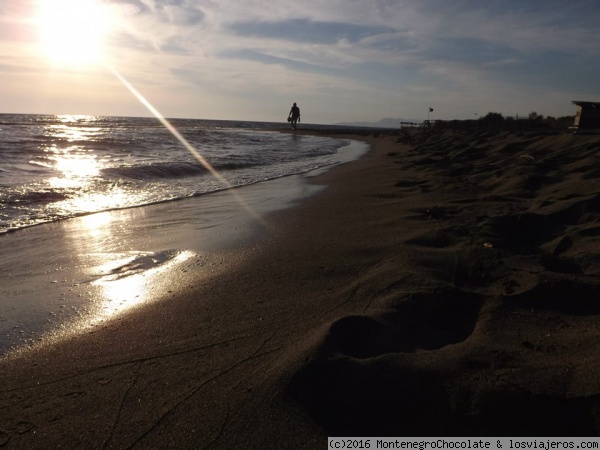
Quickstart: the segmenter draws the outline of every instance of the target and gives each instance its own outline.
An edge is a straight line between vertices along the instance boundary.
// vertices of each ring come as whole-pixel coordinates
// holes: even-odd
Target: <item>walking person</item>
[[[300,110],[296,103],[293,103],[293,105],[291,108],[288,118],[288,122],[290,122],[292,126],[292,129],[295,130],[296,128],[297,121],[301,120],[300,119]]]

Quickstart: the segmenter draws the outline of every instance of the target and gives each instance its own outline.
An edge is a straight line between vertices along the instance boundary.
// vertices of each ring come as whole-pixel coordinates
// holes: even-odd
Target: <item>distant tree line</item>
[[[492,130],[525,131],[541,130],[552,131],[566,131],[573,126],[574,120],[574,116],[565,116],[557,118],[550,116],[544,116],[533,111],[525,118],[504,117],[502,114],[495,112],[490,112],[486,115],[475,120],[452,120],[448,121],[436,120],[430,125],[436,128],[453,129],[481,129]]]

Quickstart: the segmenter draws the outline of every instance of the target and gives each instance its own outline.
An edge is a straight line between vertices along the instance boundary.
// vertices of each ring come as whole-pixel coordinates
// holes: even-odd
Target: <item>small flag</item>
[[[430,107],[429,110],[431,112],[435,111],[433,109],[433,108]]]

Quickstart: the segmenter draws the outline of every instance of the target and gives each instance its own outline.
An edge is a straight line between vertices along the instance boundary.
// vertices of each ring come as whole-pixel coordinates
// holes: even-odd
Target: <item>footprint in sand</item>
[[[342,354],[357,358],[368,358],[390,353],[406,352],[411,353],[422,350],[432,350],[463,341],[469,337],[474,329],[483,300],[480,295],[454,290],[449,290],[444,292],[412,294],[397,300],[393,308],[376,315],[347,316],[335,321],[330,327],[323,340],[321,351]]]
[[[368,316],[348,316],[335,321],[327,330],[313,356],[294,376],[288,388],[290,396],[306,408],[316,422],[325,428],[329,434],[367,431],[376,435],[385,435],[392,430],[402,430],[415,433],[452,432],[451,412],[441,373],[418,361],[435,359],[439,349],[464,341],[473,334],[484,299],[479,295],[452,289],[437,292],[409,294],[394,301],[384,313]]]

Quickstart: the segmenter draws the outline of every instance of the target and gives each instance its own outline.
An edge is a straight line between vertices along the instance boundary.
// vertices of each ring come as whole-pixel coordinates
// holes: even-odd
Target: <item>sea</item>
[[[295,204],[323,188],[306,182],[306,178],[364,154],[368,145],[348,139],[293,133],[287,123],[242,122],[236,121],[97,116],[0,114],[0,358],[92,329],[140,305],[168,298],[174,285],[184,285],[201,272],[215,273],[219,266],[210,255],[222,251],[253,234],[268,212]],[[338,136],[341,127],[313,125],[310,129]]]
[[[335,164],[337,151],[348,144],[347,140],[278,132],[288,127],[277,123],[182,119],[171,119],[166,123],[155,118],[68,115],[40,115],[0,114],[0,234],[47,222],[56,221],[93,213],[175,200],[242,186],[305,172]]]

